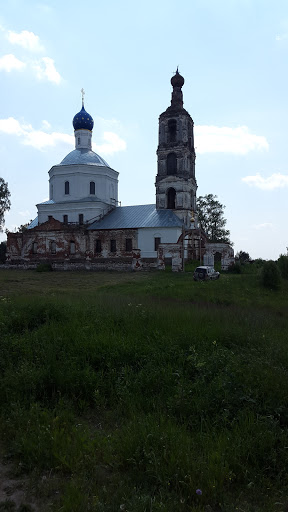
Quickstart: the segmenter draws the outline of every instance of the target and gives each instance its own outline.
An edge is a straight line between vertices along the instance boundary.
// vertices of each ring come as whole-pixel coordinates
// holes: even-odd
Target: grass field
[[[12,464],[18,477],[28,478],[28,494],[39,511],[84,512],[177,512],[278,512],[287,511],[288,495],[288,280],[283,280],[279,291],[262,288],[257,275],[222,275],[219,281],[194,283],[192,273],[173,274],[168,272],[142,273],[32,272],[0,270],[0,426],[2,461]],[[0,504],[0,510],[17,510],[11,500]],[[22,512],[28,511],[30,506],[22,505]]]

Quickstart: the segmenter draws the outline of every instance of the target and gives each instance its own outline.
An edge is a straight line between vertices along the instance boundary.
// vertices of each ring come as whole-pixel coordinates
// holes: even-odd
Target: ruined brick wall
[[[123,264],[132,264],[133,252],[137,247],[138,242],[137,237],[138,229],[114,230],[89,230],[84,226],[79,226],[79,224],[66,225],[52,218],[31,230],[27,230],[22,233],[9,233],[7,239],[7,263],[17,264],[22,263],[29,264],[36,264],[45,261],[56,264],[58,262],[60,266],[64,263],[80,263],[93,262],[101,266],[108,268],[109,264],[109,260],[123,260]]]
[[[24,231],[23,233],[9,233],[7,237],[7,261],[12,263],[18,261],[35,263],[50,260],[56,261],[70,259],[76,260],[85,258],[87,246],[87,236],[84,228],[72,226],[65,226],[61,223],[53,219],[53,222],[49,221],[33,229]]]
[[[119,229],[117,230],[95,230],[89,232],[90,248],[89,254],[92,259],[94,258],[98,260],[102,258],[113,258],[128,258],[132,262],[133,250],[137,249],[138,245],[138,229]],[[101,243],[98,247],[102,251],[97,252],[97,244],[97,240]],[[130,242],[126,242],[128,239]]]

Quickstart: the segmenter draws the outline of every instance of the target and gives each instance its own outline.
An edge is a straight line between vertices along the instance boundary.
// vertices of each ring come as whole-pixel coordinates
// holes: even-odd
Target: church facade
[[[111,168],[106,161],[92,150],[93,117],[85,111],[83,96],[81,111],[75,115],[73,120],[75,147],[59,164],[52,167],[49,172],[49,201],[37,204],[38,216],[25,231],[18,233],[9,233],[7,239],[7,263],[32,268],[41,262],[48,262],[56,269],[84,268],[89,269],[139,269],[150,266],[164,268],[166,260],[172,261],[172,270],[181,270],[185,259],[204,259],[204,263],[214,264],[214,254],[220,254],[223,269],[234,261],[233,249],[227,244],[211,244],[195,220],[197,183],[195,173],[194,123],[190,115],[183,107],[183,92],[184,79],[177,70],[171,80],[172,90],[171,105],[159,116],[159,141],[157,153],[156,204],[129,206],[120,206],[118,199],[118,172]]]

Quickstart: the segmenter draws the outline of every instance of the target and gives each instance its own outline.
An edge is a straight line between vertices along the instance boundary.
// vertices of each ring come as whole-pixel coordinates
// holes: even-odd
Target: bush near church
[[[270,260],[270,261],[265,262],[262,268],[261,273],[261,282],[264,287],[272,289],[277,289],[280,287],[281,283],[281,274],[279,269],[277,265],[274,261]]]

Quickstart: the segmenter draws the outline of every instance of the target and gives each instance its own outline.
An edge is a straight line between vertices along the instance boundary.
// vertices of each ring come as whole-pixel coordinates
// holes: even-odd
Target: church
[[[221,260],[222,269],[226,268],[235,260],[232,247],[224,243],[210,243],[197,221],[196,202],[197,184],[195,174],[194,123],[188,112],[184,109],[182,88],[185,80],[177,70],[171,79],[172,91],[171,105],[159,116],[159,136],[157,152],[156,204],[121,206],[118,200],[118,172],[110,167],[106,161],[92,150],[92,134],[94,123],[92,116],[85,110],[83,93],[81,110],[73,118],[75,149],[49,171],[49,200],[36,205],[38,215],[25,231],[18,233],[9,233],[7,239],[7,264],[33,269],[41,262],[50,263],[53,269],[122,270],[149,268],[165,269],[165,263],[170,263],[174,271],[183,270],[185,259],[197,259],[213,266],[215,256]]]

